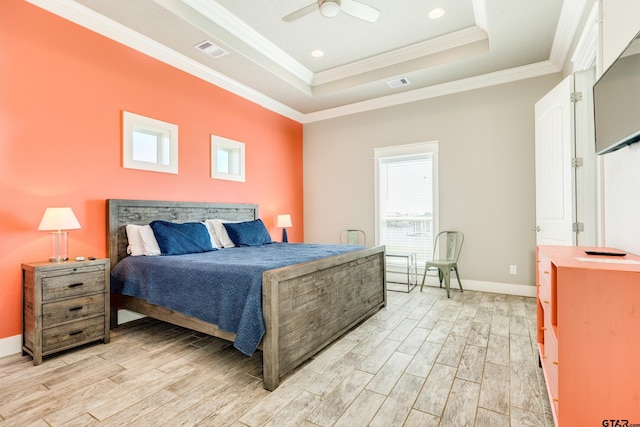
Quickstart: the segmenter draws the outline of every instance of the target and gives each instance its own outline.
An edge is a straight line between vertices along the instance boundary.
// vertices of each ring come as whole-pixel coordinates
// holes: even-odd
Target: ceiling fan
[[[319,9],[320,13],[326,17],[334,17],[341,11],[356,18],[369,22],[376,22],[380,14],[379,10],[373,7],[355,0],[317,0],[317,1],[294,12],[282,18],[286,22],[292,22]]]

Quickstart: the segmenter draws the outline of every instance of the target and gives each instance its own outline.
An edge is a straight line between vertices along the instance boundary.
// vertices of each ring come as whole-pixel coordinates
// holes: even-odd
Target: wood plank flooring
[[[275,392],[262,389],[260,351],[250,358],[240,354],[226,341],[149,319],[142,319],[113,329],[110,344],[94,344],[46,358],[42,365],[33,366],[31,357],[16,355],[0,359],[0,426],[235,426],[519,426],[553,426],[543,378],[536,354],[536,299],[453,289],[449,300],[444,289],[427,286],[422,294],[417,288],[409,294],[389,292],[389,306],[347,334],[288,377]]]

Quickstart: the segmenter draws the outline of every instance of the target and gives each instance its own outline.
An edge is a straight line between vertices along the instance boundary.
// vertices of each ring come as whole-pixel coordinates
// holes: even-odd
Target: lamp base
[[[50,262],[62,262],[68,260],[67,244],[68,240],[68,233],[65,231],[55,231],[50,233],[51,237],[51,251]]]
[[[288,243],[288,239],[287,235],[286,228],[283,228],[282,242],[284,243]]]

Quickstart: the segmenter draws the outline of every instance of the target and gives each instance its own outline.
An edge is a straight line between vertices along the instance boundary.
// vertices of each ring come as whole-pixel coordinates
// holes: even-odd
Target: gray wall
[[[374,173],[373,148],[433,141],[439,141],[439,201],[440,229],[458,229],[465,233],[465,244],[459,265],[462,279],[533,286],[535,281],[535,210],[534,143],[534,104],[561,80],[557,74],[432,99],[394,107],[304,125],[304,186],[305,242],[336,243],[342,229],[354,227],[364,229],[372,242],[374,234]],[[518,275],[509,275],[510,264],[518,265]]]

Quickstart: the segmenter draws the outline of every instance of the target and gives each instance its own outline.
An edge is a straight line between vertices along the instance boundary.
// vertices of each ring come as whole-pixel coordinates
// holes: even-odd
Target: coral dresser
[[[586,255],[585,250],[616,251],[612,249],[559,246],[538,246],[537,251],[537,338],[541,362],[556,426],[562,427],[585,426],[618,426],[640,424],[640,257],[632,255],[618,256]]]

